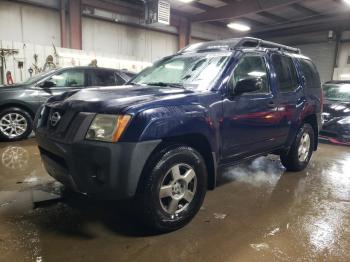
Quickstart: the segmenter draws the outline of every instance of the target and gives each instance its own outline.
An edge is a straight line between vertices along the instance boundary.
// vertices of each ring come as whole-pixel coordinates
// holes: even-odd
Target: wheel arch
[[[314,151],[316,151],[318,147],[318,138],[319,130],[318,126],[317,117],[315,114],[313,114],[306,116],[304,119],[304,123],[307,123],[311,125],[314,131]]]
[[[198,151],[203,157],[207,168],[208,178],[207,176],[208,182],[208,189],[214,189],[216,185],[216,176],[217,172],[216,157],[208,140],[203,134],[197,133],[193,133],[191,134],[182,135],[176,136],[164,137],[159,145],[155,148],[147,159],[146,163],[149,163],[154,154],[167,147],[174,145],[186,145],[191,147]],[[140,188],[140,184],[144,179],[147,174],[149,166],[146,164],[142,172],[139,182],[138,188]]]
[[[28,112],[32,119],[33,121],[35,117],[35,113],[29,106],[19,103],[17,103],[13,102],[15,103],[11,103],[1,104],[0,107],[0,112],[6,109],[11,108],[18,108],[23,110],[27,112]]]

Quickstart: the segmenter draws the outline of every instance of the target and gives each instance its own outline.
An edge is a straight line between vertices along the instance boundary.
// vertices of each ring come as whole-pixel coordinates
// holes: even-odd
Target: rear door
[[[275,137],[278,137],[278,127],[279,116],[276,92],[271,88],[270,79],[270,71],[266,59],[265,53],[254,53],[246,53],[234,68],[230,79],[232,91],[228,90],[226,97],[223,102],[224,119],[222,125],[222,154],[225,159],[234,159],[246,155],[250,155],[261,152],[274,147],[279,144]],[[253,77],[261,78],[263,83],[261,90],[255,92],[232,95],[228,94],[234,94],[235,83],[240,80],[246,78],[251,78]]]
[[[273,82],[279,94],[279,111],[281,115],[281,123],[280,134],[284,142],[292,141],[292,138],[299,128],[299,118],[301,115],[304,105],[306,101],[304,91],[301,82],[301,77],[296,69],[296,59],[286,54],[274,52],[270,54],[270,56],[272,67],[274,74]]]

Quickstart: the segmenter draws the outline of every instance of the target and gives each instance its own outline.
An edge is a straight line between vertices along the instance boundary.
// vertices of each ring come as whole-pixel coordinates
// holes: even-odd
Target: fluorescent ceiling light
[[[239,31],[245,32],[250,30],[251,28],[248,26],[240,23],[234,22],[233,23],[229,23],[227,26],[232,29]]]
[[[345,3],[350,4],[350,0],[344,0],[344,2],[347,2]]]

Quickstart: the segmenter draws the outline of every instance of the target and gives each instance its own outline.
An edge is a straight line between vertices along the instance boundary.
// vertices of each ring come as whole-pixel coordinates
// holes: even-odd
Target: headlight
[[[131,117],[130,115],[117,115],[101,114],[97,114],[92,122],[86,135],[86,139],[91,140],[95,140],[109,142],[117,142],[125,129]]]
[[[339,124],[350,124],[350,116],[348,116],[338,121]]]

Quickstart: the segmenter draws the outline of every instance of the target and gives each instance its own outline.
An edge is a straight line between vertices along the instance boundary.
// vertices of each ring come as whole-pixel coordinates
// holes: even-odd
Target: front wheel
[[[19,108],[12,107],[5,109],[0,112],[0,139],[7,141],[15,141],[23,139],[29,136],[32,130],[33,121],[29,113]]]
[[[196,214],[199,210],[203,202],[207,187],[207,170],[202,156],[193,148],[186,146],[171,146],[162,150],[151,157],[150,163],[150,167],[147,171],[143,180],[140,185],[139,200],[139,206],[144,222],[153,229],[160,232],[168,232],[182,227],[188,223]]]
[[[286,167],[288,171],[301,171],[306,168],[311,158],[312,154],[314,150],[314,135],[315,137],[314,131],[311,125],[306,123],[299,131],[294,142],[290,148],[289,152],[281,155],[281,160],[282,164]]]

